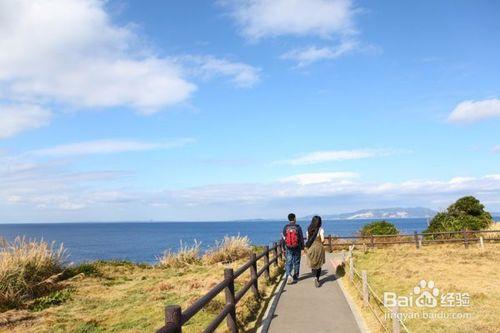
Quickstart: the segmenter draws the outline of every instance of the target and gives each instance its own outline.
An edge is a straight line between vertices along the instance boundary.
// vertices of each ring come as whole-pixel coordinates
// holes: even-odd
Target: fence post
[[[375,246],[374,240],[374,236],[372,234],[371,237],[371,248],[374,248]]]
[[[362,272],[362,281],[363,299],[363,304],[366,308],[369,304],[369,294],[367,277],[367,273],[364,269]]]
[[[182,327],[181,320],[182,316],[181,307],[178,305],[169,305],[165,307],[165,326],[169,331],[170,332],[177,333],[181,333],[182,331]],[[162,330],[158,331],[162,333]]]
[[[464,244],[465,248],[468,248],[468,245],[467,232],[464,228],[462,231],[463,238],[464,240]]]
[[[256,298],[259,298],[258,281],[257,271],[257,267],[256,254],[254,253],[252,253],[250,257],[250,260],[252,260],[252,264],[250,267],[251,276],[252,284],[252,290]]]
[[[329,235],[329,250],[331,254],[333,251],[332,237],[333,236]]]
[[[417,231],[414,231],[414,237],[415,241],[416,249],[419,249],[420,247],[418,236]]]
[[[363,251],[365,254],[369,251],[368,250],[367,246],[365,242],[363,242]]]
[[[398,305],[396,305],[391,309],[392,315],[392,333],[400,333],[400,322],[398,317],[399,309]]]
[[[352,255],[349,260],[349,279],[351,282],[352,284],[354,277],[354,261]]]
[[[231,333],[237,333],[238,331],[236,317],[235,291],[234,286],[234,273],[232,268],[226,268],[224,271],[224,277],[227,282],[227,286],[225,289],[225,295],[226,305],[232,307],[227,316],[227,324],[228,328]]]
[[[279,255],[278,254],[278,243],[274,242],[273,244],[273,248],[274,258],[276,258],[276,260],[274,262],[274,266],[278,266]]]
[[[278,261],[282,259],[281,254],[282,253],[281,244],[274,242],[273,244],[274,250],[274,254],[277,259],[275,262],[275,266],[278,266]]]
[[[270,278],[270,270],[269,263],[270,259],[269,252],[269,246],[265,246],[265,252],[264,261],[264,265],[267,267],[264,272],[266,279],[269,280]]]
[[[482,251],[484,251],[484,240],[482,236],[481,235],[479,239],[480,245],[481,252]]]

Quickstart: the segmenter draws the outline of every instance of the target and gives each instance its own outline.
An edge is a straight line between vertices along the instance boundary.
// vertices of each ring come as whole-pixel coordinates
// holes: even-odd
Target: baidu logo
[[[437,287],[434,281],[421,280],[413,289],[409,295],[398,295],[393,292],[384,292],[383,299],[384,305],[387,307],[395,307],[393,306],[406,307],[433,308],[439,306],[445,307],[470,306],[470,297],[468,293],[442,293]]]
[[[435,286],[435,282],[431,280],[427,281],[425,280],[421,280],[418,285],[413,288],[413,292],[406,296],[399,296],[393,292],[384,292],[384,305],[388,307],[398,306],[403,307],[409,307],[413,306],[422,307],[436,307],[438,303],[439,289]]]

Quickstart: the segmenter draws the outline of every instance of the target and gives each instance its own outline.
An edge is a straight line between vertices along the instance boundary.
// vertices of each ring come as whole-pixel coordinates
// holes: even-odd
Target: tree
[[[395,235],[399,234],[399,231],[394,224],[388,222],[384,220],[380,221],[369,223],[363,226],[361,230],[360,229],[361,236],[382,235]]]
[[[493,221],[491,214],[484,209],[484,205],[481,204],[479,200],[472,196],[467,196],[459,199],[453,204],[449,206],[445,212],[438,213],[432,220],[429,226],[425,232],[459,231],[462,230],[479,230],[488,228]]]

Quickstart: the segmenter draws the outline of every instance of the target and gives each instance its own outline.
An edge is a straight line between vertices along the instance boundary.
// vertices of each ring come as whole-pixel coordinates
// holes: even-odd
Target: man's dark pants
[[[300,247],[296,247],[298,248],[291,248],[293,249],[286,248],[286,262],[285,266],[286,274],[286,278],[288,278],[288,276],[292,276],[294,280],[297,280],[299,276],[301,253]],[[293,275],[292,273],[293,270]]]

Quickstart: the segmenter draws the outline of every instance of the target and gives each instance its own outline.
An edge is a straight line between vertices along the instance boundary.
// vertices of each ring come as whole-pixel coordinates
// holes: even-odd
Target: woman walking
[[[314,281],[316,287],[320,287],[320,283],[319,279],[321,272],[322,265],[325,263],[325,251],[323,246],[324,238],[324,231],[322,227],[322,221],[320,216],[314,216],[308,228],[306,236],[307,238],[306,246],[307,250],[306,251],[310,267],[315,278]]]

